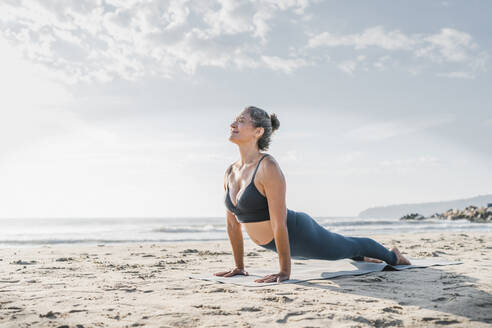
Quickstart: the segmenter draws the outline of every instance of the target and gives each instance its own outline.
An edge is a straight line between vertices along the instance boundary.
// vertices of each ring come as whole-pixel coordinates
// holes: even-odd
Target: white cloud
[[[441,161],[439,158],[432,156],[419,156],[421,157],[414,158],[400,159],[384,160],[379,162],[375,170],[379,170],[381,174],[387,175],[391,174],[395,174],[403,176],[407,176],[413,173],[414,174],[419,171],[426,169],[435,170],[441,165]]]
[[[488,63],[490,56],[487,52],[483,51],[482,51],[477,54],[477,55],[473,57],[469,63],[469,65],[472,71],[477,72],[484,72],[488,71]]]
[[[336,160],[337,163],[342,165],[346,165],[354,162],[360,159],[365,155],[363,152],[357,151],[353,151],[345,153],[344,153],[339,156]]]
[[[362,62],[364,62],[367,57],[364,55],[359,55],[354,59],[356,60],[345,60],[339,63],[337,66],[340,70],[350,75],[354,74],[353,73]]]
[[[35,0],[28,2],[0,2],[0,34],[21,52],[30,61],[41,64],[53,71],[67,84],[82,81],[110,81],[115,78],[134,80],[149,76],[173,77],[182,73],[193,74],[201,67],[215,67],[225,69],[252,69],[261,67],[291,73],[301,67],[314,64],[315,57],[324,63],[331,59],[325,54],[314,54],[316,48],[347,46],[359,51],[372,47],[390,51],[405,51],[419,58],[425,58],[433,62],[462,64],[465,68],[454,68],[447,74],[451,77],[456,72],[462,71],[474,76],[486,71],[489,57],[487,52],[481,51],[470,34],[446,27],[434,34],[406,34],[398,29],[388,30],[381,26],[370,27],[358,33],[340,34],[325,32],[310,37],[305,48],[288,42],[286,49],[268,50],[269,55],[262,56],[270,45],[269,38],[275,28],[280,28],[277,17],[289,15],[286,20],[304,29],[308,29],[309,20],[302,20],[313,15],[306,10],[320,0],[252,0],[248,2],[233,0],[172,0],[164,2],[156,0],[137,1],[109,0],[105,2],[94,0],[82,1],[70,0],[59,2]],[[363,61],[365,70],[371,67],[370,58],[365,54],[359,54],[355,60],[346,60],[336,64],[344,72],[352,74]],[[382,55],[371,64],[380,71],[387,67],[387,55]]]
[[[379,70],[384,70],[388,67],[387,66],[391,60],[391,57],[387,55],[385,55],[380,57],[373,63],[373,65],[374,67]]]
[[[338,64],[338,68],[344,72],[348,74],[352,74],[355,70],[357,66],[357,62],[352,60],[346,60],[344,61],[343,61]]]
[[[307,138],[308,139],[314,138],[318,136],[318,134],[312,131],[286,131],[282,129],[276,132],[282,135],[278,137],[285,141],[286,139],[291,140],[295,140]]]
[[[468,73],[469,76],[479,72],[485,72],[487,69],[487,64],[489,57],[488,53],[479,50],[479,47],[470,34],[451,28],[442,28],[439,33],[431,34],[417,34],[407,35],[398,30],[387,31],[381,26],[366,28],[363,32],[359,33],[341,35],[324,32],[310,37],[307,44],[306,48],[310,49],[322,47],[338,47],[343,46],[352,47],[356,50],[360,51],[369,47],[374,47],[383,49],[389,51],[406,51],[412,53],[418,58],[425,58],[433,62],[440,63],[458,63],[475,73]],[[346,72],[352,72],[355,68],[353,63],[349,62],[342,62],[339,67]],[[384,69],[384,64],[381,58],[388,58],[387,56],[382,56],[372,65],[379,69]]]
[[[273,70],[277,70],[282,71],[286,73],[291,73],[295,70],[302,67],[310,65],[308,62],[303,59],[297,58],[293,59],[289,59],[282,58],[275,56],[261,56],[262,61],[266,64],[266,66]]]
[[[245,14],[245,3],[241,3],[233,0],[217,0],[220,5],[219,10],[211,6],[207,8],[204,14],[204,21],[210,26],[204,32],[213,37],[225,34],[225,35],[229,34],[233,35],[238,33],[253,32],[254,27],[249,20],[249,15]]]
[[[421,156],[417,158],[404,159],[384,160],[378,163],[384,167],[406,167],[429,166],[435,166],[440,164],[440,160],[433,156]]]
[[[163,2],[155,0],[141,1],[130,1],[110,0],[103,3],[95,0],[82,2],[73,0],[62,2],[47,2],[39,0],[28,2],[0,2],[0,34],[23,53],[30,61],[39,63],[59,73],[64,82],[71,83],[79,81],[109,81],[115,78],[132,80],[147,76],[159,76],[170,77],[183,72],[193,75],[199,67],[208,66],[237,69],[263,67],[289,72],[307,63],[300,56],[283,60],[273,55],[261,64],[260,50],[266,46],[272,27],[271,22],[279,12],[284,11],[296,16],[302,14],[312,1],[305,0],[261,1],[242,2],[233,0],[206,0],[202,1],[174,0]]]
[[[372,46],[380,47],[387,50],[411,49],[415,43],[413,39],[405,35],[398,30],[386,32],[383,27],[379,26],[368,28],[358,35],[358,33],[346,35],[335,35],[328,32],[324,32],[311,38],[308,42],[308,47],[313,48],[324,46],[334,47],[339,46],[352,46],[356,49],[363,49]]]
[[[474,79],[476,77],[473,73],[460,71],[455,72],[441,73],[437,74],[437,76],[439,76],[451,78],[470,79]]]
[[[167,12],[164,13],[163,18],[170,23],[164,28],[167,30],[171,30],[183,25],[187,22],[190,13],[190,9],[185,5],[189,2],[187,0],[181,1],[173,0],[175,1],[171,1]]]
[[[299,156],[297,151],[295,150],[287,150],[286,152],[282,152],[278,157],[281,162],[296,161],[299,159]]]
[[[379,162],[380,165],[385,166],[393,166],[414,165],[434,165],[439,163],[439,159],[433,156],[421,156],[417,158],[402,159],[386,160]]]
[[[254,26],[255,30],[254,31],[254,36],[259,37],[264,42],[266,42],[266,38],[269,31],[270,31],[270,27],[268,24],[268,20],[272,19],[273,14],[271,9],[269,8],[264,8],[262,9],[257,11],[254,15],[252,19]]]
[[[426,56],[438,62],[444,61],[453,62],[462,62],[468,60],[470,56],[470,51],[477,48],[478,46],[469,34],[450,28],[442,28],[440,33],[425,37],[419,42],[425,42],[426,46],[416,49],[415,52],[417,56]]]
[[[412,119],[393,121],[388,121],[374,122],[352,129],[345,133],[346,138],[358,141],[380,141],[402,135],[415,133],[430,128],[453,122],[455,120],[454,116],[449,115],[434,119],[428,118],[425,120],[416,120]]]

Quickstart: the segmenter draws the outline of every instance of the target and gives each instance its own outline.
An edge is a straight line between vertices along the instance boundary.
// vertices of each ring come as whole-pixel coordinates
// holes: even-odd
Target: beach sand
[[[492,327],[492,233],[430,233],[419,234],[369,236],[389,247],[395,245],[410,257],[443,257],[464,262],[460,265],[375,273],[293,284],[282,284],[259,288],[252,288],[187,278],[190,273],[215,272],[234,267],[229,241],[139,244],[47,246],[0,249],[0,327],[434,327]],[[275,265],[278,269],[277,255],[245,240],[245,270]]]

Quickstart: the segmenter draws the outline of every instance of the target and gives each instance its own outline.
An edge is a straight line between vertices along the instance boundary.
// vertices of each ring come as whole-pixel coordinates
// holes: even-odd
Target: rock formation
[[[452,220],[456,220],[465,219],[471,222],[482,223],[492,223],[492,207],[485,207],[467,206],[464,210],[454,209],[450,209],[443,213],[435,213],[429,217],[425,217],[417,213],[408,214],[400,218],[400,220],[420,220],[429,219]]]

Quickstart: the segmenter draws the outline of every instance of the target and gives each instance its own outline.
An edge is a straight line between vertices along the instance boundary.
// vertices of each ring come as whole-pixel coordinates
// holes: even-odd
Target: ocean
[[[26,247],[40,245],[79,244],[112,244],[117,243],[174,242],[228,240],[225,222],[225,217],[204,217],[202,218],[73,218],[62,219],[58,218],[18,219],[0,219],[0,247]],[[316,221],[329,230],[349,236],[361,236],[368,237],[379,234],[405,233],[416,234],[424,232],[469,232],[473,231],[492,232],[492,224],[471,223],[465,220],[449,221],[437,220],[415,221],[405,221],[382,219],[362,219],[355,217],[313,217]],[[249,240],[247,233],[243,232],[244,239]]]

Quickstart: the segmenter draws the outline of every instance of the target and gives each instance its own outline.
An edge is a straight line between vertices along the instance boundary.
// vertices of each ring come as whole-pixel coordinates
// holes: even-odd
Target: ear
[[[258,138],[258,139],[262,137],[260,136],[262,136],[264,132],[264,128],[263,127],[259,127],[258,129],[257,127],[257,131],[256,134]]]

